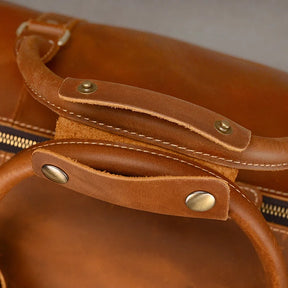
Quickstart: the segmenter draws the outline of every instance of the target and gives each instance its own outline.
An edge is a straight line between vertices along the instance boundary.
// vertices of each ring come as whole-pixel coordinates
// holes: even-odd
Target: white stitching
[[[138,148],[130,147],[122,145],[106,143],[99,142],[77,141],[62,141],[64,142],[51,143],[45,144],[35,147],[28,148],[28,150],[34,150],[50,146],[70,144],[75,144],[92,145],[105,146],[124,149],[155,155],[186,164],[192,166],[201,170],[219,179],[223,179],[221,177],[211,171],[208,170],[199,166],[178,158],[167,155]],[[254,205],[246,196],[246,195],[241,192],[236,186],[231,183],[227,182],[228,185],[233,188],[244,198],[250,203]]]
[[[165,141],[148,136],[124,129],[117,127],[116,127],[99,122],[95,120],[92,120],[82,115],[77,114],[76,116],[85,120],[86,121],[91,122],[95,124],[116,130],[131,134],[132,135],[136,135],[139,137],[145,138],[152,141],[162,143],[162,144],[177,148],[183,150],[191,152],[195,154],[198,154],[223,161],[237,164],[241,164],[246,166],[263,167],[284,167],[288,165],[288,163],[287,162],[275,164],[269,164],[253,163],[237,161],[220,157],[199,151],[198,151],[184,147]],[[68,111],[59,106],[57,106],[53,103],[46,99],[44,96],[40,95],[38,91],[31,87],[27,81],[25,81],[26,84],[31,91],[39,98],[43,99],[47,104],[56,108],[57,109],[62,111],[67,114],[74,115],[76,114],[72,111]]]
[[[43,132],[51,135],[54,135],[55,133],[54,131],[38,127],[39,126],[35,126],[21,122],[17,121],[18,120],[14,121],[15,120],[11,119],[5,117],[1,117],[0,115],[0,120],[14,124],[18,125],[22,127],[23,127],[37,131]]]
[[[269,192],[280,195],[287,196],[288,196],[288,193],[280,191],[279,191],[272,189],[267,188],[259,186],[257,186],[257,188],[265,192]]]
[[[241,189],[246,190],[250,192],[254,195],[255,199],[255,204],[257,205],[259,204],[259,200],[258,195],[255,189],[251,188],[252,187],[248,187],[241,185],[239,185]]]
[[[3,160],[2,163],[3,161],[2,165],[3,164],[9,160],[11,158],[12,158],[13,155],[10,155],[4,152],[3,154],[0,154],[0,157],[4,159]]]
[[[11,159],[13,155],[6,154],[6,157],[4,158],[4,162],[6,162],[10,159]]]
[[[288,235],[288,231],[285,231],[285,230],[273,227],[270,226],[270,229],[274,231],[282,233]]]
[[[5,163],[5,154],[0,154],[0,166]]]

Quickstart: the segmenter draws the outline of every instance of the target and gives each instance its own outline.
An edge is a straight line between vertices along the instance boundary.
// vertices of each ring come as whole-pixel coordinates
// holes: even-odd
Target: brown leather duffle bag
[[[288,74],[280,71],[161,36],[126,29],[94,24],[61,15],[44,14],[2,2],[0,6],[0,191],[0,263],[2,288],[72,288],[76,287],[93,288],[200,288],[287,288],[288,236],[288,131],[287,125],[288,105]]]

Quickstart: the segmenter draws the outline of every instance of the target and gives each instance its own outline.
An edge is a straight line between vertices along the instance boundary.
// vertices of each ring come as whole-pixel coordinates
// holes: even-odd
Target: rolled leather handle
[[[15,185],[24,179],[33,175],[32,158],[33,153],[42,153],[40,148],[49,149],[57,160],[57,154],[61,164],[61,155],[65,155],[80,162],[89,162],[96,168],[114,171],[117,166],[117,172],[129,175],[134,175],[139,169],[136,168],[140,158],[144,168],[137,176],[162,175],[164,170],[168,180],[169,176],[182,175],[188,176],[195,175],[195,167],[189,162],[180,158],[177,159],[168,154],[155,154],[155,151],[148,149],[144,151],[140,147],[129,145],[125,148],[117,143],[113,146],[109,143],[101,142],[101,146],[94,141],[79,141],[76,145],[75,140],[67,141],[51,141],[21,152],[6,163],[0,167],[0,197],[4,197],[7,192]],[[286,288],[288,284],[286,265],[282,254],[272,233],[263,217],[256,207],[245,199],[235,185],[227,180],[230,190],[230,216],[248,236],[257,252],[263,266],[267,279],[268,287],[275,288]],[[90,196],[97,195],[94,190],[98,183],[91,183],[90,187],[90,191],[78,189],[73,189],[79,192]],[[75,161],[68,161],[72,170],[78,171],[80,165],[83,169],[83,166]],[[206,167],[204,171],[200,169],[203,177],[211,176]],[[212,172],[216,178],[222,179],[223,177]],[[136,181],[132,178],[126,177],[125,181]],[[91,175],[95,172],[87,166],[87,171],[90,171]],[[138,185],[145,185],[139,181]],[[128,202],[125,207],[130,207]],[[150,165],[152,160],[154,165]],[[90,161],[86,156],[89,155]]]
[[[288,169],[288,138],[272,138],[251,136],[249,131],[237,124],[229,120],[236,133],[229,135],[222,135],[216,131],[213,121],[224,117],[206,109],[185,101],[166,95],[130,86],[104,82],[95,80],[99,85],[99,98],[97,92],[88,96],[83,96],[82,103],[78,103],[82,100],[77,97],[77,89],[71,83],[81,83],[80,79],[64,79],[56,75],[46,67],[41,58],[41,47],[49,41],[42,37],[33,35],[22,38],[19,44],[17,52],[17,61],[19,69],[22,74],[28,89],[35,98],[50,109],[62,116],[84,124],[106,130],[145,142],[172,150],[197,158],[222,165],[238,169],[275,171]],[[169,137],[174,137],[176,142],[172,143]],[[145,127],[150,135],[142,132]],[[133,126],[134,131],[129,128],[128,124]],[[238,148],[237,144],[238,140],[242,143]],[[157,124],[157,129],[151,129]],[[181,110],[174,109],[181,106]],[[150,98],[156,100],[151,102]],[[112,120],[116,122],[111,124]],[[184,115],[180,114],[185,111]]]

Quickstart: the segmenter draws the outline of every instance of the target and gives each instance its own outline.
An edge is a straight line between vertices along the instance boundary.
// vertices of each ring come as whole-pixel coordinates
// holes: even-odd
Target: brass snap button
[[[207,192],[203,191],[197,191],[188,195],[185,201],[186,204],[189,209],[193,211],[200,212],[204,212],[209,210],[215,206],[216,201],[215,197],[211,194]]]
[[[42,166],[41,170],[44,176],[48,179],[59,184],[64,184],[68,182],[69,178],[67,174],[61,169],[53,165],[52,165],[47,164]]]

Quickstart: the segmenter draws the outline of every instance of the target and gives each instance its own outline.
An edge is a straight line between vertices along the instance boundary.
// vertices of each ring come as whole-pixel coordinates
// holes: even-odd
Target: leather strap
[[[242,151],[246,149],[250,141],[251,132],[230,120],[229,121],[232,133],[228,135],[221,134],[215,129],[214,124],[217,120],[226,119],[223,116],[197,105],[166,95],[149,90],[139,88],[130,86],[96,80],[91,81],[97,85],[97,91],[87,94],[80,93],[77,88],[84,79],[65,78],[59,89],[59,97],[64,100],[72,103],[87,104],[127,110],[149,115],[153,117],[165,120],[169,122],[174,123],[202,136],[207,139],[229,149],[237,151]]]
[[[143,108],[147,103],[140,101],[142,108],[149,116],[139,116],[140,112],[130,112],[137,107],[137,103],[130,107],[131,110],[123,109],[115,109],[116,103],[109,102],[110,108],[82,103],[75,103],[67,100],[68,96],[63,100],[59,95],[59,91],[65,80],[50,71],[41,60],[40,50],[46,40],[37,36],[29,36],[22,39],[17,56],[17,62],[26,84],[33,97],[63,117],[95,127],[155,145],[170,149],[190,156],[222,165],[238,169],[275,171],[288,169],[288,138],[269,138],[252,136],[247,148],[241,152],[231,150],[231,143],[223,141],[220,135],[218,139],[211,131],[211,125],[212,119],[218,119],[217,114],[190,104],[186,102],[167,96],[169,115],[165,112],[166,106],[165,95],[160,95],[162,100],[155,108],[153,103]],[[142,95],[137,97],[138,100],[146,95],[154,95],[153,99],[157,98],[155,92],[125,86],[125,90],[128,94],[136,91]],[[123,89],[122,85],[110,84],[102,87],[105,91],[105,96],[116,91],[115,87]],[[171,115],[175,103],[185,110],[186,120],[180,115]],[[197,111],[202,118],[196,119],[199,123],[192,123],[195,119],[188,115],[190,107],[193,112]],[[230,121],[235,129],[247,140],[247,132],[234,123]],[[206,113],[209,120],[208,129],[206,123]],[[129,99],[131,106],[133,99],[132,95]],[[185,125],[190,127],[193,131],[184,127]],[[181,126],[173,123],[182,122]],[[158,117],[161,113],[163,120]],[[175,142],[170,142],[172,137]]]
[[[227,220],[228,218],[230,191],[229,187],[225,181],[219,178],[203,176],[195,171],[194,176],[165,176],[143,177],[127,177],[93,169],[87,166],[48,150],[42,149],[37,149],[32,156],[32,165],[35,174],[40,177],[45,178],[41,170],[44,165],[48,163],[56,167],[60,167],[70,177],[65,186],[70,189],[97,199],[124,207],[156,213],[177,216],[209,219],[222,220]],[[217,200],[212,208],[204,213],[190,210],[185,204],[185,200],[192,192],[203,191],[210,193]],[[195,170],[198,165],[194,164]],[[112,147],[116,145],[111,143]]]
[[[87,141],[76,144],[74,140],[63,142],[52,141],[33,147],[18,154],[10,160],[0,167],[0,197],[2,198],[11,188],[24,179],[33,175],[32,158],[32,152],[36,153],[37,149],[44,148],[57,153],[68,156],[80,162],[87,162],[87,155],[93,158],[93,166],[101,170],[104,164],[107,170],[114,171],[116,166],[119,173],[122,169],[123,174],[132,175],[136,170],[134,164],[142,158],[144,167],[146,162],[142,156],[150,152],[151,157],[148,159],[149,163],[154,159],[154,164],[151,173],[163,173],[163,167],[167,167],[167,161],[173,162],[168,165],[170,173],[168,175],[195,175],[195,167],[191,166],[188,162],[180,159],[176,160],[170,155],[156,155],[148,149],[144,153],[140,147],[129,145],[126,150],[118,144],[115,143],[115,147],[111,147],[111,143],[103,143],[97,147],[96,142]],[[248,236],[256,250],[266,273],[267,281],[271,288],[286,288],[288,284],[286,272],[285,261],[272,233],[261,214],[255,207],[255,206],[244,198],[240,190],[234,184],[227,180],[230,190],[230,215],[234,220]],[[204,168],[203,172],[203,176],[211,176],[211,173],[218,177],[223,178],[215,173]],[[97,187],[91,186],[89,194],[94,192]],[[71,161],[69,165],[74,168],[75,162]],[[162,156],[170,156],[171,159]],[[82,193],[81,189],[77,190]],[[128,154],[123,153],[124,150]],[[156,200],[161,202],[161,199]]]
[[[17,30],[16,33],[18,37],[16,45],[16,53],[18,49],[22,38],[31,35],[37,35],[42,38],[49,39],[49,41],[43,41],[40,50],[41,60],[45,63],[50,61],[58,52],[61,46],[65,45],[69,39],[71,34],[70,31],[75,26],[78,21],[77,19],[61,15],[50,13],[42,14],[36,19],[31,19],[26,22],[22,23]]]

